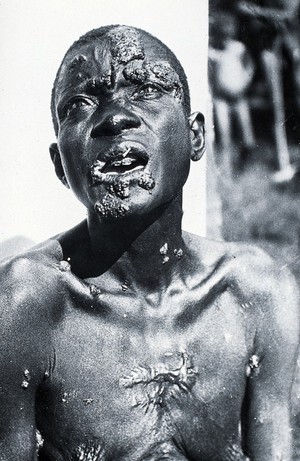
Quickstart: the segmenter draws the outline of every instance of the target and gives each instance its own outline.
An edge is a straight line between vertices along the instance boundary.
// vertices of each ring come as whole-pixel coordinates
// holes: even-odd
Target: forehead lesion
[[[143,43],[139,35],[136,30],[129,27],[124,26],[120,26],[113,29],[107,34],[111,44],[111,53],[114,63],[119,64],[126,64],[131,61],[137,59],[137,60],[144,59],[145,55]]]
[[[74,78],[80,80],[92,78],[95,72],[99,73],[101,81],[107,86],[111,86],[114,74],[118,66],[123,66],[134,60],[144,60],[145,56],[144,48],[142,40],[137,31],[125,26],[120,26],[114,28],[104,36],[94,40],[87,44],[85,44],[77,51],[75,55],[71,56],[67,60],[64,70]]]
[[[123,73],[125,79],[133,83],[138,84],[146,83],[148,81],[159,84],[167,91],[174,91],[176,97],[181,100],[183,96],[183,87],[180,81],[178,74],[169,62],[164,60],[152,61],[146,59],[142,62],[138,61],[132,61],[124,68]]]
[[[75,69],[80,66],[87,61],[87,56],[84,54],[77,54],[71,61],[69,68],[71,70]]]
[[[72,87],[76,83],[76,87],[86,82],[92,92],[100,86],[104,86],[112,89],[117,75],[123,75],[126,81],[133,84],[142,84],[148,82],[157,83],[165,90],[169,92],[174,92],[174,96],[180,100],[183,100],[183,87],[179,77],[176,71],[168,59],[160,59],[154,55],[152,47],[147,43],[147,50],[145,51],[143,41],[143,37],[134,29],[125,26],[121,26],[113,29],[103,37],[102,37],[82,46],[76,53],[69,57],[68,61],[65,68],[67,75],[69,75],[68,82]]]

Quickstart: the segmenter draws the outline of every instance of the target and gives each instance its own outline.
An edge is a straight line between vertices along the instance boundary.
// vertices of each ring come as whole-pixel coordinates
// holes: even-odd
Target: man
[[[22,255],[3,263],[1,274],[1,315],[3,330],[1,340],[1,460],[37,460],[36,437],[38,433],[39,460],[127,460],[241,460],[247,458],[258,460],[290,459],[289,396],[299,333],[295,283],[284,270],[278,270],[265,254],[248,247],[207,241],[181,231],[181,194],[190,168],[190,158],[198,161],[204,150],[203,117],[198,113],[190,114],[188,86],[182,67],[168,48],[146,32],[123,26],[109,26],[88,33],[69,49],[58,72],[53,92],[52,105],[57,141],[50,149],[57,176],[87,207],[87,221]]]
[[[274,117],[274,131],[277,157],[279,169],[273,177],[274,183],[282,183],[290,181],[297,171],[297,167],[292,164],[289,151],[285,126],[287,116],[285,112],[283,77],[283,67],[284,55],[289,57],[295,90],[295,98],[299,94],[300,84],[299,76],[300,66],[299,37],[299,21],[298,16],[300,0],[252,0],[237,2],[236,9],[247,20],[244,28],[244,35],[247,36],[254,54],[259,56],[269,91]]]

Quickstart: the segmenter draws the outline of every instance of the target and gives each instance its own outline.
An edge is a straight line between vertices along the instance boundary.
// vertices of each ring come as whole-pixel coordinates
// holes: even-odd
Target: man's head
[[[57,87],[64,69],[65,62],[69,55],[79,50],[82,46],[94,43],[101,40],[108,35],[112,38],[119,35],[125,49],[128,55],[124,55],[124,59],[130,59],[129,51],[126,47],[131,45],[131,53],[134,46],[134,35],[129,32],[134,31],[147,38],[152,42],[154,51],[156,46],[165,50],[166,60],[170,62],[172,66],[176,71],[179,77],[182,86],[183,94],[183,103],[189,116],[190,110],[190,97],[189,88],[186,75],[178,59],[170,49],[158,39],[147,32],[142,30],[130,27],[125,27],[121,26],[124,32],[122,33],[123,37],[117,32],[120,26],[114,25],[110,25],[91,30],[79,38],[67,51],[58,70],[53,86],[51,98],[51,111],[55,133],[57,136],[58,129],[58,125],[56,113],[56,99]],[[123,39],[127,34],[127,40]],[[142,54],[138,57],[141,58]]]
[[[52,95],[52,113],[58,143],[52,145],[50,151],[58,176],[65,185],[69,185],[86,207],[104,217],[118,217],[145,210],[145,204],[152,209],[170,201],[179,193],[188,175],[190,157],[195,160],[200,157],[203,149],[203,118],[199,113],[189,116],[190,110],[189,90],[185,74],[175,55],[160,41],[144,31],[127,26],[108,26],[87,33],[71,46],[65,56],[57,74]]]

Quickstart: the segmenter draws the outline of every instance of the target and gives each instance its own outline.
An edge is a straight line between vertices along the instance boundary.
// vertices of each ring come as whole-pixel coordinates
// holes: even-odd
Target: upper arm
[[[289,424],[290,404],[290,394],[298,351],[299,335],[299,318],[298,289],[292,276],[285,270],[280,270],[268,261],[266,265],[265,275],[257,285],[258,289],[256,304],[257,327],[254,348],[254,352],[258,358],[258,368],[253,368],[248,380],[243,416],[244,434],[244,446],[251,459],[260,460],[272,460],[276,459],[289,460],[291,455],[290,450],[290,428]]]
[[[0,271],[0,315],[1,323],[0,346],[0,409],[0,461],[17,460],[36,460],[35,396],[37,387],[41,379],[43,365],[45,361],[47,346],[43,332],[43,323],[39,312],[40,306],[28,275],[29,266],[26,261],[20,261],[5,265]]]

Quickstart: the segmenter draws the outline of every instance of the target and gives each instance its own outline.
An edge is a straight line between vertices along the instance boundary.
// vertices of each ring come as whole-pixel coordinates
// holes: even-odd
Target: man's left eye
[[[162,96],[163,92],[161,88],[157,85],[151,84],[147,84],[138,90],[133,94],[133,98],[137,100],[140,99],[156,99]]]

